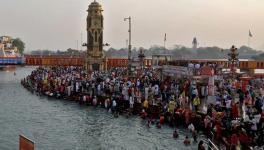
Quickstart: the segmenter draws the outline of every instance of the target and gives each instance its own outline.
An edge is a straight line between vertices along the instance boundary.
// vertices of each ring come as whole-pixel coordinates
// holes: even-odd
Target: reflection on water
[[[6,66],[0,66],[0,70],[2,71],[11,72],[15,72],[17,67],[19,66],[12,65],[8,65]]]
[[[134,150],[139,149],[149,150],[162,149],[166,150],[173,149],[196,149],[197,147],[195,143],[190,147],[183,147],[184,134],[180,138],[175,141],[172,137],[173,128],[164,127],[161,129],[156,129],[154,126],[150,128],[146,128],[146,122],[137,117],[133,117],[128,119],[124,117],[114,118],[105,109],[83,106],[70,101],[48,99],[44,97],[39,97],[25,90],[20,84],[20,80],[30,73],[35,68],[27,67],[17,67],[15,71],[17,75],[14,75],[14,71],[0,71],[0,150],[18,149],[18,140],[19,134],[23,134],[35,142],[36,149],[41,150],[70,150],[103,149],[111,149],[115,150],[122,149]]]

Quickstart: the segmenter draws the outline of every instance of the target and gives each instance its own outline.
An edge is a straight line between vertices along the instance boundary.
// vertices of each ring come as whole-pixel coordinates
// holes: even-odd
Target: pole
[[[129,38],[128,53],[128,75],[132,74],[131,73],[131,64],[132,66],[131,61],[131,51],[132,47],[131,42],[131,18],[129,15],[129,17],[124,19],[124,21],[129,20],[129,31],[128,29],[129,34]]]
[[[250,47],[250,36],[248,36],[248,47]]]
[[[83,43],[83,33],[81,33],[81,46]],[[82,50],[82,45],[81,48],[80,50]]]
[[[128,38],[126,41],[126,45],[127,51],[129,49],[128,44]]]
[[[129,17],[129,59],[128,57],[129,61],[129,71],[131,74],[131,47],[132,49],[131,42],[131,17]]]
[[[166,37],[167,39],[166,34],[165,32],[164,43],[164,48],[166,51],[166,39],[167,41]]]
[[[77,49],[76,50],[80,49],[79,48],[78,42],[79,42],[77,39]]]

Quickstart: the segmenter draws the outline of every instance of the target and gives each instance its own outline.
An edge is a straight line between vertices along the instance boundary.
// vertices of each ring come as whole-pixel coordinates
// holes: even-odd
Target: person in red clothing
[[[238,107],[236,103],[234,102],[232,102],[232,115],[233,119],[239,118],[238,117]]]
[[[161,115],[160,118],[160,124],[164,124],[165,120],[164,115]]]
[[[219,140],[220,140],[220,139],[222,135],[222,131],[221,124],[219,123],[217,123],[215,127],[216,129],[216,139]]]
[[[247,149],[247,145],[249,144],[249,140],[250,140],[246,133],[246,131],[242,129],[242,131],[239,136],[239,140],[241,145],[242,150],[245,149]]]
[[[238,140],[239,140],[237,135],[234,133],[233,133],[231,137],[231,150],[236,150],[236,146],[238,145]]]

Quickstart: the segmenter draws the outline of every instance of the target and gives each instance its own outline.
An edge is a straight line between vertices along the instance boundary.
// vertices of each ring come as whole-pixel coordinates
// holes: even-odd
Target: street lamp
[[[237,48],[233,45],[231,48],[229,54],[228,52],[229,59],[228,57],[229,63],[230,71],[234,80],[236,72],[238,65],[239,67],[239,60],[238,58],[239,54]]]
[[[131,40],[131,17],[129,16],[128,18],[124,18],[124,21],[129,20],[129,31],[128,29],[129,34],[129,38],[128,53],[128,75],[130,75],[131,71],[131,47],[132,49]]]
[[[142,72],[144,69],[144,60],[145,56],[143,50],[143,48],[140,48],[140,53],[138,55],[139,61],[140,59],[140,64],[141,66],[140,65]]]
[[[108,43],[106,43],[101,45],[104,47],[105,46],[110,46],[110,44]],[[82,45],[83,47],[87,47],[88,46],[87,43],[83,43]]]

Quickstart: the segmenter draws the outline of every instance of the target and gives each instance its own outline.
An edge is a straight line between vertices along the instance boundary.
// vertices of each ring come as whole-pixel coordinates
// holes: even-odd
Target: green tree
[[[20,54],[23,54],[25,47],[25,43],[19,38],[15,38],[17,39],[14,39],[12,43],[13,45],[13,46],[17,47]]]

